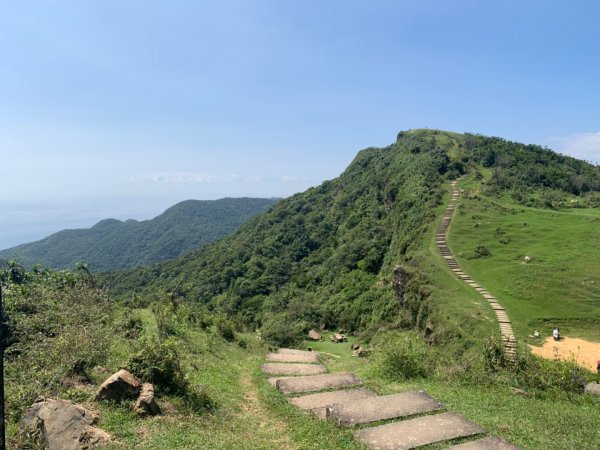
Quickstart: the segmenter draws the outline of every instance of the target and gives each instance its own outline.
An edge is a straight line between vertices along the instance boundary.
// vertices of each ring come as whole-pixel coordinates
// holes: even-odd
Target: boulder
[[[532,261],[532,257],[527,255],[526,255],[523,260],[527,264],[531,262]]]
[[[98,416],[91,411],[79,405],[57,399],[42,397],[38,397],[23,418],[21,425],[21,433],[39,434],[43,440],[48,450],[86,450],[110,441],[110,435],[104,431],[93,426],[97,422]]]
[[[143,383],[140,394],[136,402],[134,409],[137,414],[141,416],[154,415],[159,414],[160,410],[158,405],[156,402],[154,394],[154,388],[152,384],[148,383]]]
[[[132,374],[125,370],[120,370],[102,383],[96,395],[96,400],[120,400],[128,398],[136,398],[140,392],[141,384]]]
[[[341,343],[346,341],[346,339],[345,335],[338,333],[337,333],[332,336],[332,341],[337,343]]]
[[[591,395],[600,396],[600,383],[590,383],[585,386],[585,393]]]
[[[361,348],[356,351],[356,355],[354,356],[361,357],[369,357],[371,354],[372,350],[368,349]]]
[[[311,329],[308,334],[308,338],[311,340],[317,341],[321,341],[322,339],[322,338],[321,334],[316,331],[312,329]]]

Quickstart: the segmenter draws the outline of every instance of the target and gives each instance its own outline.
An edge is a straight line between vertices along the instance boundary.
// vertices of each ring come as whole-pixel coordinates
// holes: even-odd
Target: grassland
[[[268,349],[255,334],[237,334],[237,342],[226,342],[213,330],[205,331],[190,329],[176,340],[189,383],[193,386],[202,386],[214,404],[213,410],[200,413],[196,412],[176,396],[163,395],[159,401],[162,411],[160,416],[143,419],[136,417],[128,403],[112,403],[92,404],[96,408],[100,408],[101,420],[98,425],[113,435],[116,440],[106,449],[221,449],[225,450],[288,449],[308,450],[316,448],[340,449],[360,449],[364,448],[353,440],[351,432],[337,428],[330,423],[320,421],[292,407],[266,380],[260,369]],[[145,321],[145,332],[156,333],[153,315],[147,310],[139,310]],[[122,343],[112,350],[115,355],[125,354],[128,350]],[[102,376],[95,376],[97,383],[101,382]],[[244,348],[239,346],[240,341],[244,342]],[[116,356],[115,361],[123,358]]]
[[[403,381],[395,381],[383,376],[379,370],[376,357],[367,359],[352,357],[348,344],[332,344],[327,339],[320,343],[306,343],[306,345],[325,353],[324,363],[330,371],[352,371],[358,374],[368,387],[381,395],[413,390],[424,390],[443,403],[448,410],[459,412],[483,427],[488,434],[503,437],[523,449],[539,449],[543,448],[564,449],[595,449],[600,441],[600,431],[597,426],[600,416],[600,402],[592,397],[579,395],[559,397],[554,396],[545,398],[536,396],[529,398],[518,395],[512,391],[510,382],[483,384],[461,382],[446,374],[440,373],[434,376]],[[423,447],[427,450],[446,448],[448,443]]]
[[[530,208],[517,205],[507,197],[493,198],[477,195],[476,190],[461,199],[450,229],[448,242],[461,266],[476,280],[499,298],[512,320],[517,335],[523,339],[537,329],[544,335],[549,335],[554,326],[561,326],[562,334],[600,342],[600,251],[600,210],[595,208],[571,208],[560,210]],[[492,254],[487,257],[478,257],[474,249],[480,245],[485,246]],[[525,263],[525,256],[531,257],[531,262]]]

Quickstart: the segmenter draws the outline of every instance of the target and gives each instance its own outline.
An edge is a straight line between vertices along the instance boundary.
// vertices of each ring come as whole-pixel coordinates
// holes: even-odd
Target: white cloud
[[[564,137],[551,137],[549,140],[557,145],[558,149],[560,152],[583,160],[590,161],[595,164],[600,164],[600,132],[588,132]]]
[[[310,179],[309,177],[303,176],[285,175],[281,175],[278,180],[285,183],[293,183],[298,182],[309,181]]]
[[[222,182],[233,182],[240,179],[239,175],[235,174],[218,175],[210,174],[203,172],[159,172],[161,173],[156,173],[141,175],[130,176],[128,181],[141,182],[174,183],[199,183]]]

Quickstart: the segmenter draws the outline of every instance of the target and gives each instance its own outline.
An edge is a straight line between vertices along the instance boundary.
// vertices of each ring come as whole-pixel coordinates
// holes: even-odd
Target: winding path
[[[468,275],[462,270],[447,245],[446,238],[460,192],[456,185],[457,181],[451,181],[451,198],[443,217],[442,222],[437,231],[436,238],[437,245],[443,257],[452,271],[457,277],[477,291],[492,307],[496,315],[497,320],[499,324],[505,354],[512,360],[516,355],[516,342],[515,337],[510,320],[505,310],[494,296],[484,288],[477,283]]]

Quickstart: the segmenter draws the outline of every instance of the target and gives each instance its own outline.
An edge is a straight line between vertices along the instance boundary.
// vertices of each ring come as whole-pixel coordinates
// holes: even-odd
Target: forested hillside
[[[164,290],[223,312],[252,327],[260,327],[265,337],[274,342],[289,344],[310,327],[343,327],[367,336],[384,327],[413,326],[424,328],[431,322],[436,305],[428,301],[431,281],[416,251],[422,246],[424,233],[430,231],[439,214],[438,208],[447,189],[444,183],[467,172],[483,180],[482,194],[490,196],[509,195],[522,204],[551,208],[597,205],[600,182],[599,168],[537,146],[514,143],[498,138],[425,130],[400,132],[397,142],[387,147],[362,150],[340,177],[280,202],[270,211],[246,223],[234,234],[216,243],[188,254],[177,260],[107,276],[115,293],[132,298],[132,292],[146,293]]]
[[[488,434],[503,437],[521,448],[595,448],[599,412],[597,400],[581,393],[595,375],[578,368],[575,361],[543,360],[529,355],[526,345],[521,345],[515,361],[508,363],[497,340],[498,327],[488,303],[451,273],[435,245],[435,233],[449,197],[449,180],[465,175],[457,184],[464,190],[454,216],[449,240],[461,261],[490,287],[499,290],[518,319],[543,323],[531,307],[537,294],[550,304],[548,293],[575,281],[564,331],[578,327],[587,316],[594,317],[597,271],[584,267],[598,258],[585,254],[587,231],[598,219],[600,168],[535,146],[526,146],[495,138],[427,130],[400,132],[397,142],[385,148],[362,150],[340,177],[275,204],[269,211],[252,218],[229,236],[174,259],[148,266],[97,275],[85,270],[53,271],[37,267],[29,273],[12,258],[0,272],[8,329],[6,368],[8,438],[12,448],[45,448],[38,435],[19,432],[21,419],[38,395],[57,397],[84,405],[101,414],[97,425],[114,437],[107,449],[142,448],[318,448],[345,449],[362,447],[353,438],[353,431],[296,410],[266,379],[260,368],[270,344],[301,345],[308,328],[346,329],[349,343],[304,342],[320,352],[329,373],[352,371],[379,395],[418,389],[427,391],[450,409],[484,426]],[[140,419],[132,409],[133,401],[93,401],[94,394],[110,374],[125,367],[143,382],[153,383],[161,414]],[[527,245],[535,259],[526,267],[512,255]],[[548,229],[564,247],[544,253]],[[352,358],[348,344],[360,344],[369,356]],[[481,242],[491,251],[485,258],[471,253]],[[527,297],[520,292],[532,283],[540,293]],[[562,242],[560,230],[574,230],[578,232]],[[564,266],[578,260],[577,274]],[[498,271],[490,271],[485,261],[495,261]],[[564,301],[554,309],[564,318]],[[562,249],[572,246],[577,258]],[[505,290],[519,291],[512,300]],[[107,221],[98,228],[115,226]],[[555,420],[559,409],[564,420]]]
[[[242,198],[226,198],[213,201],[188,200],[178,203],[153,219],[144,221],[129,220],[124,222],[113,219],[102,220],[90,229],[64,230],[39,241],[20,245],[0,252],[0,259],[16,259],[28,267],[38,263],[51,268],[60,269],[72,268],[79,262],[85,262],[93,272],[113,270],[150,264],[177,257],[186,251],[214,241],[232,232],[250,218],[269,209],[277,201],[273,199]]]

